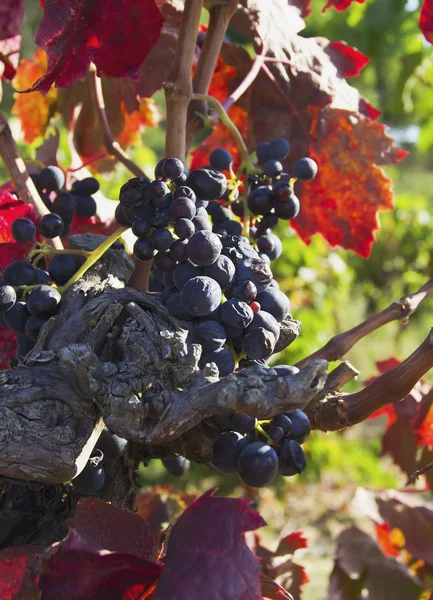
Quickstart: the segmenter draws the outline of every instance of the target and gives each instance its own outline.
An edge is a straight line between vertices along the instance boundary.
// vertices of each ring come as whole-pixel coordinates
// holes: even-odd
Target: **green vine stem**
[[[62,296],[69,290],[71,286],[79,280],[104,254],[117,240],[123,233],[129,229],[129,227],[119,227],[116,231],[107,238],[100,246],[90,253],[85,262],[80,268],[69,280],[65,285],[58,288]],[[66,251],[66,254],[72,252]]]
[[[249,232],[250,216],[247,201],[250,189],[248,182],[248,175],[259,173],[259,170],[252,160],[241,134],[236,126],[230,118],[221,103],[213,97],[205,94],[193,94],[191,100],[201,100],[210,103],[214,108],[218,115],[220,122],[230,130],[235,140],[241,155],[241,163],[239,171],[245,173],[245,185],[243,194],[240,200],[243,204],[244,212],[243,235],[249,237]]]

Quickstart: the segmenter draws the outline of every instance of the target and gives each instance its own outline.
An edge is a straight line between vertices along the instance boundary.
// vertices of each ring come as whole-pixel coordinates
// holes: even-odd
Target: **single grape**
[[[29,339],[36,343],[39,334],[43,326],[46,322],[46,320],[34,316],[30,316],[26,322],[25,327],[25,332]]]
[[[186,283],[191,279],[198,276],[202,276],[202,270],[198,267],[189,262],[183,262],[178,264],[174,267],[173,274],[173,280],[178,289],[181,290]]]
[[[102,463],[106,465],[114,462],[124,455],[127,444],[127,440],[114,434],[108,429],[104,428],[96,444],[96,449],[103,453],[103,459]]]
[[[244,215],[244,206],[242,202],[240,201],[236,201],[231,204],[231,209],[234,214],[239,217],[243,217]]]
[[[216,281],[217,281],[223,291],[227,290],[233,282],[235,277],[235,266],[228,256],[220,255],[214,263],[205,267],[203,271],[204,275],[210,277]]]
[[[197,169],[190,172],[187,182],[187,185],[192,188],[198,197],[204,200],[214,200],[222,197],[227,187],[227,181],[225,176],[221,173],[212,169]]]
[[[200,369],[204,368],[206,364],[215,363],[219,371],[219,377],[225,377],[229,375],[233,372],[235,367],[235,363],[234,359],[232,355],[229,351],[224,348],[221,348],[212,352],[204,354],[201,358],[199,364]]]
[[[267,177],[271,177],[272,178],[277,176],[283,171],[283,167],[282,165],[279,161],[270,159],[272,160],[270,160],[266,161],[262,166],[263,172]]]
[[[273,207],[273,203],[272,190],[266,186],[261,186],[256,188],[249,194],[247,202],[250,212],[256,215],[266,215],[271,211]]]
[[[295,441],[301,444],[305,442],[309,436],[311,429],[311,425],[307,415],[303,411],[296,409],[286,414],[292,422],[292,430],[290,434],[290,438]]]
[[[226,208],[217,202],[210,202],[207,208],[207,213],[211,216],[213,224],[218,224],[223,222],[232,217],[232,212],[227,208]]]
[[[181,456],[176,456],[172,457],[162,458],[162,463],[169,474],[177,477],[182,476],[189,470],[190,464],[189,460]]]
[[[39,173],[29,173],[29,176],[30,178],[33,182],[39,194],[42,194],[43,192],[44,187],[42,186]]]
[[[202,346],[202,353],[204,354],[212,352],[222,347],[226,341],[226,336],[224,328],[222,325],[214,321],[209,320],[198,324],[194,329],[191,336],[192,343],[199,344]]]
[[[119,195],[119,202],[125,207],[131,210],[140,209],[151,201],[150,187],[150,183],[145,177],[136,177],[132,178],[121,187]]]
[[[174,285],[172,270],[171,272],[167,272],[163,273],[163,282],[164,286],[169,286]]]
[[[221,171],[228,170],[231,166],[233,162],[232,155],[226,149],[222,148],[217,148],[210,153],[209,160],[210,164],[213,168]]]
[[[43,189],[47,189],[49,191],[57,191],[62,188],[65,184],[65,176],[63,172],[59,167],[52,165],[42,168],[39,177],[39,184]]]
[[[262,487],[270,484],[278,473],[278,456],[275,450],[270,446],[261,442],[253,442],[245,447],[240,454],[238,461],[238,469],[240,477],[246,484],[252,487]]]
[[[170,286],[164,288],[162,294],[162,303],[166,306],[170,297],[179,291],[175,285],[170,285]]]
[[[279,181],[273,186],[273,192],[274,198],[278,201],[286,201],[293,193],[293,189],[288,183]]]
[[[27,309],[32,316],[43,318],[48,318],[55,314],[61,299],[60,293],[53,287],[46,285],[41,285],[31,291],[27,297],[26,306],[27,304]]]
[[[153,259],[156,254],[156,250],[154,248],[150,238],[146,236],[137,239],[133,247],[133,252],[136,257],[141,260],[149,260]]]
[[[233,235],[240,236],[242,233],[242,224],[236,221],[227,219],[221,223],[213,227],[213,232],[222,235]]]
[[[207,216],[201,215],[199,216],[195,216],[192,220],[192,222],[195,228],[195,232],[202,231],[210,231],[212,230],[212,226]]]
[[[176,265],[176,261],[170,255],[169,251],[164,252],[160,250],[156,255],[154,259],[155,268],[161,271],[166,272],[172,271]]]
[[[252,321],[248,327],[245,332],[247,334],[251,333],[255,330],[261,328],[271,332],[274,336],[276,341],[278,341],[280,333],[280,325],[272,315],[263,310],[258,311],[260,312],[255,313]]]
[[[155,180],[150,183],[149,189],[150,193],[152,196],[161,198],[165,196],[170,193],[170,190],[165,182],[160,180]]]
[[[160,251],[164,251],[169,249],[173,243],[174,239],[170,231],[166,229],[156,229],[152,234],[150,238],[154,248]]]
[[[170,295],[167,301],[166,306],[169,313],[173,317],[182,320],[187,321],[191,321],[194,317],[188,312],[184,309],[181,303],[180,298],[180,292],[177,292]]]
[[[166,159],[164,157],[163,159],[159,160],[154,170],[155,178],[162,178],[163,176],[163,172],[162,168],[164,163]]]
[[[294,218],[299,214],[300,208],[300,203],[298,198],[293,193],[286,201],[282,202],[278,202],[275,207],[275,214],[278,218],[286,220],[290,220]]]
[[[96,178],[92,177],[87,177],[82,180],[78,180],[74,181],[71,191],[74,194],[85,196],[91,196],[99,191],[100,187],[99,182]]]
[[[184,197],[189,199],[193,201],[195,203],[197,198],[195,193],[190,187],[186,186],[180,186],[175,190],[174,194],[174,198]]]
[[[4,315],[4,320],[8,328],[12,329],[17,331],[24,332],[26,323],[30,316],[30,314],[27,309],[26,303],[22,301],[17,301]]]
[[[25,218],[19,218],[14,220],[11,227],[11,231],[12,235],[17,242],[23,243],[31,241],[34,237],[36,233],[36,227],[34,223],[29,219]]]
[[[100,464],[94,465],[89,461],[88,463],[80,474],[72,480],[75,492],[80,495],[88,496],[92,496],[102,488],[105,482],[105,470]]]
[[[183,240],[179,239],[179,240],[174,241],[170,248],[170,254],[173,259],[178,262],[182,262],[187,261],[188,257],[187,252],[187,240]]]
[[[254,314],[250,307],[244,302],[235,298],[228,300],[222,304],[221,313],[221,320],[223,324],[231,327],[244,329],[246,327],[252,322]]]
[[[257,295],[257,301],[261,304],[261,309],[272,315],[277,322],[281,322],[289,315],[290,309],[290,301],[284,293],[277,289],[268,287],[266,290]]]
[[[188,198],[178,197],[172,202],[171,207],[171,216],[174,222],[180,219],[188,219],[190,220],[194,218],[196,213],[196,205],[192,200]]]
[[[281,428],[285,435],[290,433],[292,430],[292,422],[290,418],[286,415],[285,414],[281,414],[279,415],[278,415],[272,419],[272,426],[275,426]]]
[[[8,284],[14,287],[25,285],[35,285],[37,282],[37,274],[35,269],[27,260],[18,260],[9,264],[4,271],[3,277],[4,283]]]
[[[96,215],[97,209],[97,205],[95,200],[90,195],[86,196],[82,195],[75,195],[76,201],[76,215],[81,218],[88,219]]]
[[[188,258],[196,265],[204,267],[208,266],[214,263],[221,253],[222,245],[218,236],[211,232],[207,231],[197,231],[188,241],[187,251],[188,253]]]
[[[50,261],[48,267],[48,272],[51,278],[57,285],[65,285],[69,280],[77,271],[80,265],[77,257],[69,254],[62,255],[55,255]]]
[[[38,227],[40,234],[46,238],[51,239],[61,235],[63,231],[64,225],[62,218],[58,215],[54,213],[50,213],[45,215],[41,218],[39,222]]]
[[[254,417],[250,417],[245,415],[237,414],[232,415],[231,423],[233,430],[240,433],[246,434],[254,431],[256,420]]]
[[[252,281],[248,280],[242,280],[244,281],[239,281],[233,286],[232,291],[232,296],[249,304],[254,301],[257,295],[257,289],[255,285]]]
[[[273,249],[269,252],[267,254],[270,260],[274,260],[280,257],[282,253],[283,249],[282,243],[279,237],[272,233],[270,233],[266,236],[269,238],[273,241]]]
[[[271,425],[267,433],[272,440],[277,442],[281,441],[284,437],[284,432],[282,428],[277,425]]]
[[[217,308],[221,301],[222,290],[217,282],[208,277],[203,276],[199,276],[193,278],[186,282],[181,291],[180,296],[182,305],[191,315],[198,316],[203,316],[209,314]]]
[[[153,227],[160,228],[164,228],[168,226],[170,222],[171,217],[169,209],[158,209],[155,214],[151,222],[153,226]]]
[[[237,465],[240,454],[244,448],[248,445],[248,441],[238,433],[234,431],[228,431],[221,434],[213,443],[211,447],[210,454],[211,461],[214,467],[219,471],[225,473],[235,473],[238,469]]]
[[[183,164],[181,160],[177,158],[168,158],[163,162],[162,169],[163,175],[168,179],[174,180],[180,177],[184,172],[184,168]]]
[[[268,286],[273,279],[272,272],[268,264],[259,258],[247,258],[240,262],[236,270],[236,278],[238,282],[240,281],[249,280],[253,282],[257,289],[258,294],[259,293],[263,292]]]
[[[276,339],[273,333],[261,327],[259,327],[250,332],[244,334],[242,341],[242,348],[248,358],[255,359],[265,359],[272,355],[276,343]]]
[[[149,221],[143,218],[138,218],[133,222],[132,229],[132,233],[137,237],[142,237],[149,236],[152,232],[153,228]]]
[[[136,215],[129,209],[123,205],[119,203],[116,207],[115,212],[115,218],[117,222],[123,227],[131,227],[134,223],[136,219]]]
[[[0,311],[4,312],[10,310],[14,305],[16,301],[16,292],[13,286],[6,284],[2,282],[0,286]]]
[[[272,141],[269,146],[268,151],[269,158],[275,160],[280,161],[285,159],[289,153],[290,149],[290,143],[284,138],[279,138]]]
[[[195,226],[192,220],[185,218],[181,218],[176,221],[174,228],[174,233],[181,239],[189,239],[195,232]]]
[[[303,450],[299,443],[291,439],[286,439],[283,440],[279,449],[279,471],[284,476],[292,476],[303,472],[307,466],[305,455]]]
[[[317,175],[318,169],[317,163],[311,158],[306,157],[298,160],[293,164],[293,176],[301,180],[308,180],[312,179]]]

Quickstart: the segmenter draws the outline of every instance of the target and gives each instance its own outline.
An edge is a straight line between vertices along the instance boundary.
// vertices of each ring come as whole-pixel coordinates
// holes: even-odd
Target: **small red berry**
[[[251,307],[252,311],[256,313],[260,311],[261,307],[259,303],[255,301],[250,304],[250,309]]]

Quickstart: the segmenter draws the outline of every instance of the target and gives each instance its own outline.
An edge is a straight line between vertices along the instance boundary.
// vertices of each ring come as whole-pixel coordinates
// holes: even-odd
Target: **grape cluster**
[[[67,236],[71,230],[71,224],[75,215],[81,218],[86,219],[95,216],[97,208],[96,201],[92,196],[99,190],[99,181],[91,176],[81,180],[76,180],[72,185],[70,190],[64,189],[65,183],[65,174],[58,166],[47,166],[42,169],[40,173],[30,175],[31,178],[45,205],[55,217],[47,220],[44,226],[46,233],[40,233],[45,237],[50,238]],[[60,230],[59,217],[63,223]],[[20,242],[29,240],[16,240]]]
[[[251,487],[262,487],[270,484],[279,473],[284,476],[291,476],[303,472],[306,467],[305,455],[301,446],[308,438],[311,428],[307,415],[302,410],[293,410],[285,414],[281,414],[269,420],[257,421],[253,418],[235,414],[215,417],[206,421],[207,435],[213,439],[211,450],[211,462],[218,471],[225,473],[238,473],[242,481]],[[294,367],[280,367],[280,373],[284,369],[293,372]],[[218,433],[216,439],[213,434],[216,429]]]

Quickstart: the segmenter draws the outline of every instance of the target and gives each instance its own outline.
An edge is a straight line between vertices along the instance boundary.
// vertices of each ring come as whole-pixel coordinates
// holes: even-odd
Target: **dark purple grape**
[[[4,314],[4,319],[7,327],[17,331],[24,332],[26,323],[30,316],[30,314],[27,309],[26,302],[18,301],[6,312]]]
[[[298,198],[293,193],[286,201],[282,202],[278,202],[275,207],[275,213],[278,218],[286,220],[290,220],[296,217],[300,210],[300,203]]]
[[[50,213],[43,216],[40,220],[38,226],[39,231],[41,235],[48,239],[52,239],[61,235],[63,231],[64,225],[62,218],[58,215],[54,213]]]
[[[317,163],[311,158],[306,157],[298,160],[293,164],[293,176],[301,180],[308,180],[312,179],[317,175],[318,169]]]
[[[76,477],[72,481],[75,493],[86,496],[92,496],[102,488],[105,482],[105,470],[100,464],[93,464],[89,461],[81,473]]]
[[[182,240],[180,239],[173,242],[170,248],[170,254],[173,259],[179,263],[184,262],[188,260],[187,249],[187,240]]]
[[[237,266],[236,275],[237,281],[251,280],[257,288],[258,294],[265,290],[273,279],[272,272],[268,264],[266,264],[261,258],[246,258]]]
[[[174,268],[173,273],[173,279],[175,284],[180,291],[182,289],[186,282],[195,277],[202,275],[202,271],[198,266],[194,265],[189,262],[178,263]]]
[[[268,433],[269,437],[275,442],[277,442],[281,441],[284,437],[284,432],[282,428],[276,425],[271,425],[267,433]]]
[[[268,151],[269,158],[275,160],[280,161],[285,159],[289,153],[290,149],[290,143],[284,138],[279,138],[272,141],[270,144]]]
[[[141,260],[149,260],[153,259],[156,254],[156,251],[153,246],[152,242],[150,238],[146,236],[138,238],[134,244],[133,248],[133,252],[136,257]]]
[[[215,200],[222,197],[222,196],[226,190],[227,184],[226,177],[221,173],[212,169],[197,169],[192,171],[191,171],[187,180],[187,185],[193,189],[197,196],[203,200]]]
[[[243,202],[238,201],[231,203],[231,209],[234,214],[239,217],[243,217],[244,215],[244,207]]]
[[[153,228],[149,221],[143,218],[137,218],[133,223],[132,228],[132,232],[136,237],[140,237],[149,236],[151,233]]]
[[[235,367],[235,363],[234,359],[232,355],[229,351],[224,348],[221,348],[217,350],[209,353],[203,354],[201,358],[198,366],[202,369],[208,364],[213,363],[217,366],[219,373],[219,377],[225,377],[229,375],[233,372]]]
[[[284,293],[277,289],[272,288],[268,288],[256,296],[256,300],[260,303],[261,309],[271,314],[275,318],[277,322],[281,322],[289,315],[290,309],[290,301]]]
[[[257,158],[260,163],[264,163],[270,159],[271,157],[269,153],[270,148],[271,144],[268,142],[261,142],[257,147],[256,152]]]
[[[76,201],[76,215],[81,218],[86,219],[90,218],[96,215],[97,209],[97,205],[95,200],[91,196],[75,195]]]
[[[253,442],[245,447],[240,454],[238,461],[238,469],[240,477],[246,484],[252,487],[262,487],[270,484],[278,473],[278,456],[275,450],[270,446],[261,442]]]
[[[276,339],[273,333],[261,327],[259,327],[247,333],[245,333],[242,339],[242,348],[248,358],[259,360],[260,359],[265,359],[272,355],[276,343]]]
[[[120,203],[125,207],[132,210],[139,209],[150,202],[151,198],[150,189],[150,183],[145,177],[136,177],[131,179],[122,186],[120,190],[119,199]]]
[[[263,310],[259,310],[261,311],[254,313],[253,320],[245,332],[247,334],[251,333],[255,330],[261,328],[271,332],[274,336],[276,341],[278,340],[280,332],[280,328],[279,324],[272,315]]]
[[[31,341],[36,342],[39,334],[43,326],[46,322],[46,320],[34,316],[30,316],[27,320],[25,326],[25,332],[28,337]]]
[[[184,168],[183,164],[181,160],[177,158],[167,158],[162,165],[162,171],[164,176],[168,179],[174,180],[180,177],[184,172]]]
[[[176,221],[183,218],[188,219],[193,219],[196,213],[196,208],[195,204],[192,200],[188,198],[178,197],[172,202],[171,207],[171,214],[173,221]]]
[[[245,434],[249,433],[254,431],[256,420],[254,417],[250,417],[245,415],[237,414],[233,414],[231,421],[231,424],[234,431]]]
[[[18,359],[22,359],[32,350],[36,343],[30,339],[24,331],[20,331],[17,336],[17,355]]]
[[[180,186],[175,190],[174,195],[174,199],[178,198],[183,197],[187,198],[191,200],[195,203],[196,201],[196,195],[195,193],[190,187],[186,186]]]
[[[209,320],[198,324],[194,329],[191,336],[192,343],[199,344],[202,346],[202,353],[205,354],[217,350],[223,346],[226,341],[226,336],[224,328],[222,325],[214,321]]]
[[[280,161],[274,160],[270,160],[266,161],[262,166],[263,172],[267,177],[271,177],[272,178],[277,176],[283,171],[283,167]]]
[[[161,198],[165,196],[170,193],[170,191],[167,185],[164,181],[159,180],[155,180],[150,183],[149,190],[151,195],[156,197]]]
[[[56,313],[61,299],[60,293],[54,288],[48,285],[41,285],[31,291],[27,297],[26,305],[30,315],[46,319],[50,317]]]
[[[174,231],[177,236],[181,239],[189,239],[195,232],[195,225],[190,219],[182,218],[177,220],[174,227]]]
[[[170,297],[179,291],[175,285],[170,285],[167,287],[165,287],[162,293],[162,302],[165,306],[167,303]]]
[[[248,445],[248,441],[238,433],[234,431],[228,431],[221,434],[212,444],[210,454],[211,461],[214,467],[219,471],[225,473],[234,473],[238,470],[237,465],[240,454],[244,448]]]
[[[152,234],[150,238],[154,248],[159,251],[164,251],[169,249],[173,243],[174,239],[170,231],[166,229],[156,229]]]
[[[57,191],[62,188],[65,184],[65,176],[63,172],[59,167],[52,165],[42,168],[39,177],[39,183],[40,187],[49,191]]]
[[[207,212],[212,217],[212,221],[215,225],[223,222],[232,217],[232,212],[227,208],[226,208],[217,202],[210,202],[207,208]]]
[[[184,309],[181,303],[180,298],[180,292],[177,292],[170,295],[168,299],[166,304],[169,314],[173,317],[181,320],[190,321],[194,318],[191,314]]]
[[[284,476],[292,476],[303,472],[307,466],[305,455],[302,448],[299,443],[291,439],[286,439],[283,440],[279,449],[279,471]]]
[[[72,220],[75,213],[77,202],[76,197],[69,193],[70,192],[62,191],[57,193],[56,197],[52,204],[51,211],[52,212],[59,215],[62,219],[65,224],[70,224]]]
[[[266,215],[271,211],[273,207],[273,203],[272,190],[266,186],[260,186],[251,192],[248,197],[248,207],[251,212],[256,215]]]
[[[273,190],[273,194],[276,200],[279,201],[286,201],[293,193],[293,189],[288,183],[279,181],[274,187]]]
[[[157,228],[164,228],[168,226],[170,222],[170,217],[171,217],[169,209],[161,209],[156,211],[154,218],[152,220],[152,225]]]
[[[192,223],[193,223],[195,228],[195,232],[202,231],[210,231],[212,230],[212,226],[207,216],[199,215],[201,216],[197,216],[192,219]]]
[[[96,178],[92,177],[87,177],[82,180],[78,180],[74,181],[71,191],[74,194],[85,196],[91,196],[99,191],[100,187],[99,182]]]
[[[159,251],[156,255],[154,259],[155,268],[161,271],[166,272],[172,271],[176,265],[176,261],[173,259],[168,251],[165,252]]]
[[[37,273],[33,266],[27,260],[19,260],[11,263],[5,269],[3,276],[4,283],[15,287],[23,285],[33,285],[37,283]]]
[[[199,266],[205,267],[213,264],[221,254],[222,246],[221,242],[218,236],[211,232],[207,231],[197,231],[188,241],[187,251],[188,253],[188,258],[195,264]]]
[[[296,409],[286,414],[292,422],[292,430],[290,434],[290,438],[300,444],[304,443],[308,437],[310,433],[311,429],[311,425],[307,415],[303,411]]]
[[[210,277],[216,281],[217,281],[223,291],[227,290],[233,282],[235,275],[235,266],[228,256],[220,255],[214,263],[205,267],[203,271],[204,275]]]
[[[203,316],[211,313],[217,308],[221,301],[222,292],[218,283],[209,277],[201,276],[193,278],[186,282],[181,291],[180,296],[182,305],[191,315],[198,316]]]
[[[286,415],[285,414],[282,414],[278,415],[272,419],[272,426],[276,426],[280,428],[281,428],[285,435],[289,434],[292,430],[292,422],[290,418]]]
[[[254,301],[257,295],[257,289],[255,285],[252,281],[248,280],[243,280],[245,281],[240,281],[233,286],[232,291],[232,296],[249,304]]]
[[[232,155],[226,149],[222,148],[217,148],[210,153],[209,159],[210,165],[215,169],[221,171],[228,170],[231,166],[233,162]]]
[[[36,227],[34,223],[29,219],[25,218],[19,218],[14,220],[11,227],[11,231],[12,235],[17,242],[23,243],[31,241],[34,237],[36,233]]]
[[[222,304],[221,313],[221,320],[223,324],[233,328],[245,328],[252,322],[254,314],[250,307],[246,303],[234,298],[229,300],[228,300]]]
[[[136,219],[136,215],[129,209],[123,205],[119,203],[116,207],[115,212],[115,218],[118,223],[123,227],[131,227]]]
[[[50,261],[48,267],[48,272],[51,278],[56,284],[61,285],[66,284],[79,268],[83,261],[83,257],[67,254],[62,255],[55,255]]]

